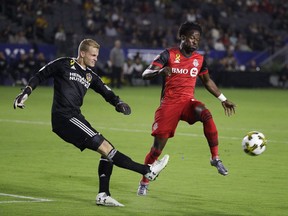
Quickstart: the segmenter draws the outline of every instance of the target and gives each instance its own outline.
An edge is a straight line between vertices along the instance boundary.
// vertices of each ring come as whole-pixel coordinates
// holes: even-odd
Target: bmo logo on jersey
[[[191,63],[190,59],[189,62],[183,64],[186,64],[182,66],[186,67],[185,66],[187,67],[185,68],[178,68],[180,67],[173,68],[172,66],[172,74],[188,74],[192,77],[196,77],[199,71],[198,67],[199,65],[199,63],[197,59],[193,59],[192,64],[193,67],[191,69]]]
[[[198,73],[198,68],[194,67],[189,70],[185,68],[184,69],[182,68],[172,68],[172,73],[175,74],[190,74],[191,77],[196,77]]]

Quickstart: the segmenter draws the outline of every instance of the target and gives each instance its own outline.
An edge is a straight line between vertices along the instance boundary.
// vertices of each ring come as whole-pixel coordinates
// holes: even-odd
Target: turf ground
[[[111,181],[111,190],[113,197],[126,206],[122,208],[97,207],[94,200],[98,190],[97,170],[99,155],[89,150],[81,152],[63,141],[51,132],[50,113],[52,98],[52,88],[38,87],[28,99],[25,110],[13,110],[12,105],[14,98],[19,92],[19,87],[0,87],[0,216],[25,215],[55,215],[110,215],[125,216],[129,215],[218,216],[265,216],[278,216],[287,215],[288,209],[288,156],[288,141],[287,137],[288,127],[288,92],[284,90],[272,89],[222,89],[225,95],[237,104],[237,114],[231,117],[225,117],[220,102],[202,88],[196,89],[196,97],[205,103],[211,110],[218,128],[220,143],[220,156],[229,170],[229,175],[224,177],[218,174],[215,168],[209,165],[209,150],[202,132],[202,126],[199,122],[191,127],[182,122],[178,125],[175,138],[170,139],[163,153],[170,153],[170,162],[155,182],[151,183],[148,197],[135,196],[140,176],[135,173],[115,167]],[[114,91],[132,107],[132,115],[126,116],[118,113],[98,95],[90,90],[86,96],[82,112],[91,123],[120,150],[138,162],[142,162],[152,143],[150,132],[155,110],[159,103],[160,87],[141,87],[129,88]],[[250,130],[258,130],[264,133],[268,139],[267,149],[262,155],[255,157],[245,155],[241,148],[241,139]]]

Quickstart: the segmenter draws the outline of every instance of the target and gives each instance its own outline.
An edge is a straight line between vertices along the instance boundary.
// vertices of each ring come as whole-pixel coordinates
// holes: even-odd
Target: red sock
[[[215,124],[211,114],[209,110],[207,109],[203,111],[202,110],[201,117],[203,124],[204,130],[204,134],[206,138],[209,145],[210,150],[212,159],[216,157],[218,157],[218,132]]]
[[[157,149],[153,147],[149,150],[151,151],[146,155],[145,159],[144,164],[151,164],[158,159],[159,156],[161,155],[162,151]],[[141,181],[144,183],[149,183],[149,180],[143,176]]]
[[[218,145],[216,146],[210,146],[211,158],[213,159],[218,158]]]

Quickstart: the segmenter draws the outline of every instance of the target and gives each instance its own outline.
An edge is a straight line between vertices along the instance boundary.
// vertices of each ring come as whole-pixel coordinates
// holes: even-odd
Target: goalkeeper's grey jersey
[[[35,89],[37,85],[47,79],[52,77],[54,80],[54,95],[52,109],[52,113],[58,113],[70,117],[76,114],[81,113],[80,108],[83,103],[83,99],[89,87],[91,88],[96,92],[102,95],[106,101],[110,103],[115,106],[120,100],[107,85],[104,84],[99,76],[89,68],[85,69],[78,64],[74,58],[64,57],[55,60],[49,63],[39,70],[30,80],[28,85]]]

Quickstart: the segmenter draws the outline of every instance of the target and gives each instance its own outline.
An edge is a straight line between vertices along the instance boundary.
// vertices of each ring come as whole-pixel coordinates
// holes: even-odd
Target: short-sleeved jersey
[[[208,72],[207,64],[203,56],[197,52],[193,52],[191,56],[187,57],[182,54],[179,49],[175,47],[176,48],[171,48],[164,51],[158,56],[155,59],[151,64],[161,67],[169,66],[172,70],[172,74],[164,78],[162,93],[162,102],[169,103],[175,103],[194,98],[194,92],[197,80],[197,76],[202,75]]]
[[[52,113],[58,113],[68,117],[81,113],[80,108],[82,106],[84,97],[89,87],[91,88],[96,92],[102,95],[105,99],[107,101],[113,105],[116,105],[119,101],[119,97],[114,94],[109,87],[104,84],[99,76],[89,68],[84,68],[79,65],[74,58],[63,57],[55,60],[49,63],[39,70],[31,79],[28,84],[34,89],[40,83],[49,78],[54,78],[54,95],[52,109]]]

